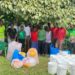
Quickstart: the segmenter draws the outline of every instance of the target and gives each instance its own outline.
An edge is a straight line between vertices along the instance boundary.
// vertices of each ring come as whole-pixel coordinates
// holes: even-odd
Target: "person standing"
[[[75,54],[75,29],[74,25],[70,25],[70,28],[68,30],[69,42],[69,46],[68,46],[72,53]]]
[[[52,36],[50,35],[52,35],[50,30],[49,27],[46,27],[46,39],[45,50],[46,54],[50,55],[50,50],[51,38]]]
[[[36,48],[38,51],[38,31],[36,26],[33,26],[33,28],[31,32],[31,48]]]
[[[39,30],[38,31],[38,45],[39,53],[40,55],[45,54],[45,48],[44,50],[45,44],[46,36],[46,32],[42,26],[41,26]]]
[[[30,47],[30,45],[31,33],[30,26],[28,24],[24,26],[26,27],[24,29],[26,33],[26,49],[27,51]]]
[[[52,42],[55,48],[56,46],[57,48],[57,35],[58,31],[57,33],[58,29],[57,25],[54,25],[54,27],[50,28],[50,30],[52,33]]]
[[[0,20],[0,41],[3,42],[4,42],[5,38],[5,26],[3,24],[2,20]],[[0,50],[0,54],[2,54],[2,50]]]
[[[18,33],[18,40],[21,44],[22,42],[22,49],[24,53],[25,51],[24,52],[25,48],[25,42],[26,34],[24,30],[24,26],[22,25],[21,24],[20,29]]]
[[[57,35],[57,46],[61,51],[63,49],[62,45],[65,39],[66,35],[66,29],[64,27],[60,27],[58,30]]]

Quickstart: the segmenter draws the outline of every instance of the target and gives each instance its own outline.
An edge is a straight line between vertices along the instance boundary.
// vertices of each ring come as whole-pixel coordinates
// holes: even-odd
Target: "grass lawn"
[[[0,57],[0,75],[49,75],[51,74],[48,74],[47,69],[48,58],[44,56],[43,56],[41,57],[40,58],[40,64],[32,68],[25,68],[15,69],[10,66],[10,62],[7,61],[4,57]]]

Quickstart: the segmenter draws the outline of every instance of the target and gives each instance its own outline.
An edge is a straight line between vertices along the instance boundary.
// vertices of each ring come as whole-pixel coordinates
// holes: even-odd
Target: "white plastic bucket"
[[[65,65],[58,65],[57,70],[57,75],[66,75],[67,73],[67,66]]]
[[[70,65],[70,75],[75,75],[75,64],[71,64],[73,65]]]
[[[55,62],[48,62],[48,73],[53,75],[57,73],[57,63]]]
[[[68,63],[68,72],[71,73],[71,67],[73,64],[72,60],[71,62],[70,60]]]
[[[52,62],[56,62],[57,55],[50,55],[50,61]]]

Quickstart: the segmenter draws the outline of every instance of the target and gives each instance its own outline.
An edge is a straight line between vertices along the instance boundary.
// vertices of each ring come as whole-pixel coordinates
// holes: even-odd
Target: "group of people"
[[[63,43],[67,35],[67,31],[69,32],[68,35],[68,36],[72,36],[74,37],[70,37],[70,43],[71,47],[73,46],[74,48],[75,44],[75,32],[74,34],[75,29],[72,27],[71,26],[68,30],[65,28],[60,26],[59,28],[57,24],[53,25],[53,26],[52,28],[50,23],[49,22],[46,26],[40,25],[35,25],[35,26],[28,24],[27,25],[23,23],[20,25],[19,26],[15,23],[13,24],[11,23],[6,30],[7,34],[7,38],[8,42],[9,43],[14,40],[16,40],[18,42],[22,43],[22,51],[27,52],[28,49],[31,48],[35,48],[39,51],[37,52],[42,55],[43,54],[50,54],[50,45],[53,44],[53,45],[61,50],[63,49]],[[4,41],[5,36],[4,34],[5,28],[1,20],[0,22],[0,41]],[[72,30],[73,28],[73,32]]]

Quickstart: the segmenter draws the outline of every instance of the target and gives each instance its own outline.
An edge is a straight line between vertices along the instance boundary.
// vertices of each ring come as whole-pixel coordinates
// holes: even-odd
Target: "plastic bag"
[[[31,57],[31,58],[35,59],[36,63],[39,64],[38,52],[37,51],[35,48],[30,48],[27,53],[27,57]]]
[[[13,59],[11,65],[12,67],[17,68],[21,68],[23,66],[23,62],[18,59]]]
[[[11,61],[12,60],[12,56],[15,50],[16,49],[20,51],[21,51],[22,44],[15,41],[12,41],[12,42],[8,44],[8,50],[6,58]]]
[[[27,58],[24,59],[23,62],[24,67],[32,67],[39,63],[38,53],[36,49],[34,48],[30,48],[27,53]]]
[[[26,57],[23,61],[23,66],[29,68],[27,67],[32,67],[36,65],[36,60],[33,58],[28,57],[27,59]]]

